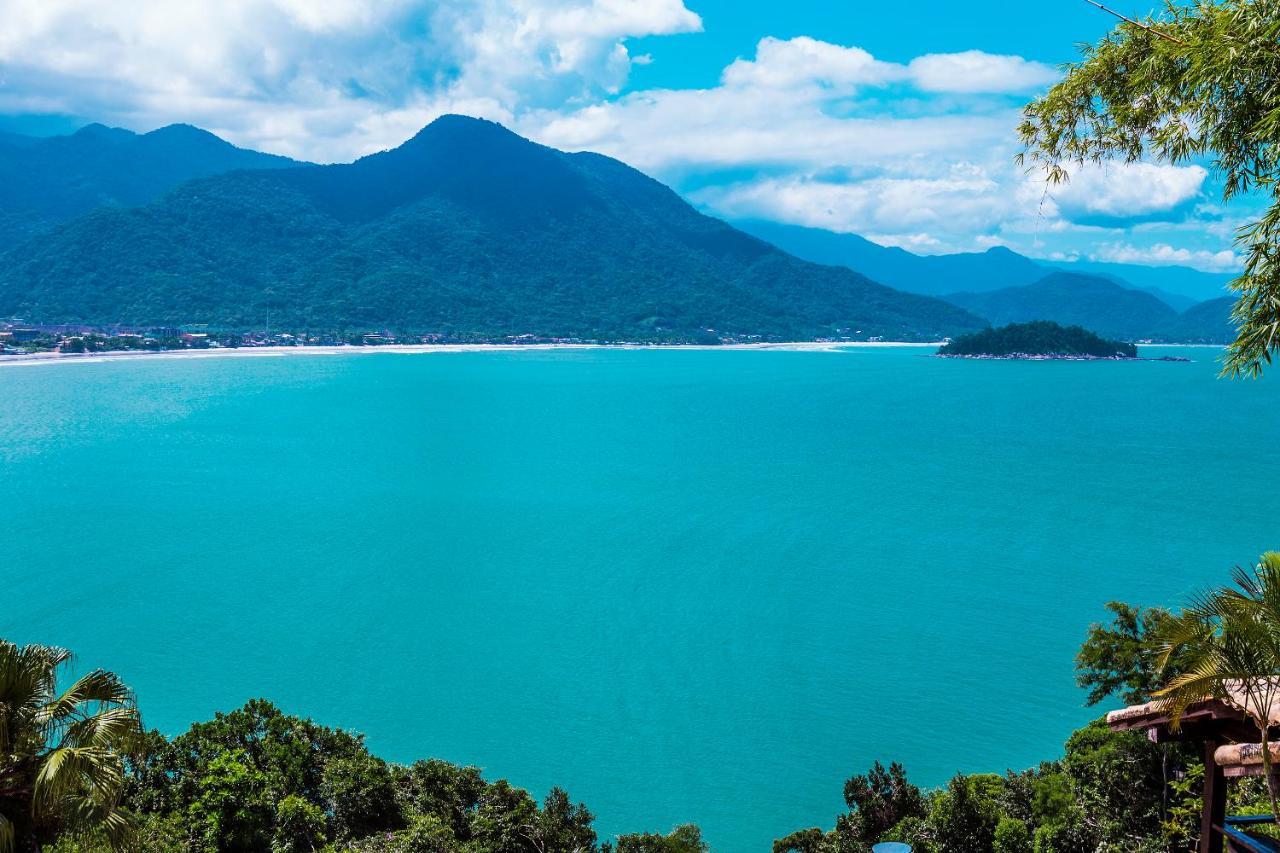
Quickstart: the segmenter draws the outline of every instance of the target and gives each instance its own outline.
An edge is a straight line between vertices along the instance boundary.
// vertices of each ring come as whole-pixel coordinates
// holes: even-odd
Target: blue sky
[[[615,155],[668,183],[705,211],[728,218],[762,218],[853,233],[920,252],[975,251],[1002,244],[1036,257],[1184,264],[1212,270],[1233,270],[1232,234],[1251,205],[1222,209],[1212,171],[1197,165],[1142,164],[1084,171],[1053,193],[1012,165],[1019,106],[1050,85],[1079,42],[1097,40],[1114,21],[1082,0],[1037,4],[919,1],[911,4],[697,0],[239,0],[216,4],[179,4],[154,0],[2,0],[6,25],[0,32],[0,128],[39,133],[62,132],[90,119],[142,131],[181,120],[207,128],[241,145],[318,161],[344,161],[397,144],[445,111],[485,116],[552,146]],[[1141,14],[1131,1],[1115,0],[1122,11]]]

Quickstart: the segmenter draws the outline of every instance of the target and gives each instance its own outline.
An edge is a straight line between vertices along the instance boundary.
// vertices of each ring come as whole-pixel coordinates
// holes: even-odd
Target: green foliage
[[[325,815],[321,808],[296,795],[288,795],[277,804],[274,822],[274,830],[271,846],[271,853],[311,853],[325,844]]]
[[[904,768],[895,761],[887,770],[877,761],[866,775],[855,776],[846,781],[844,788],[844,800],[856,819],[858,839],[869,844],[878,841],[885,832],[907,817],[924,815],[923,798],[919,789],[907,781]]]
[[[239,710],[218,714],[170,741],[153,732],[140,739],[129,765],[126,801],[146,816],[143,827],[155,827],[156,842],[145,848],[153,853],[264,851],[302,853],[313,851],[357,851],[364,853],[538,853],[589,853],[598,849],[591,812],[559,788],[553,788],[540,806],[524,791],[502,780],[489,784],[475,767],[459,767],[434,759],[407,766],[391,765],[370,754],[359,736],[285,714],[265,700],[252,700]],[[84,851],[103,849],[94,839]]]
[[[1224,199],[1258,191],[1270,197],[1262,217],[1237,232],[1245,257],[1245,271],[1232,285],[1241,295],[1234,312],[1240,327],[1224,370],[1230,374],[1258,374],[1280,344],[1280,261],[1274,248],[1280,243],[1280,197],[1275,194],[1280,171],[1280,113],[1271,94],[1275,80],[1280,79],[1280,53],[1274,49],[1280,33],[1280,5],[1252,0],[1206,0],[1192,4],[1169,3],[1163,16],[1120,25],[1098,44],[1084,48],[1084,55],[1046,95],[1027,106],[1020,132],[1029,161],[1042,164],[1051,183],[1067,179],[1067,166],[1115,159],[1131,163],[1145,157],[1177,164],[1208,157],[1224,176]]]
[[[79,676],[59,691],[58,686],[66,683],[70,653],[64,649],[36,644],[21,646],[0,639],[0,853],[37,848],[65,833],[97,837],[112,847],[124,847],[134,826],[133,816],[120,806],[125,786],[125,755],[137,738],[140,723],[132,695],[116,675],[100,669]]]
[[[995,830],[1000,818],[999,808],[989,784],[990,777],[968,777],[957,775],[931,805],[927,821],[934,846],[938,853],[989,853],[993,849]]]
[[[1130,343],[1106,340],[1078,326],[1064,327],[1050,321],[1035,321],[1027,323],[1012,324],[996,329],[989,329],[961,337],[946,344],[938,350],[938,354],[950,356],[1082,356],[1102,358],[1124,357],[1133,359],[1137,354],[1136,347]]]
[[[1089,691],[1087,701],[1088,705],[1095,705],[1112,696],[1116,696],[1127,705],[1147,702],[1162,683],[1162,676],[1157,666],[1156,645],[1159,627],[1171,615],[1162,608],[1140,608],[1113,601],[1106,604],[1113,617],[1109,626],[1096,623],[1090,626],[1086,639],[1076,657],[1077,683]]]
[[[195,782],[196,795],[186,810],[187,827],[197,849],[232,853],[247,852],[266,849],[272,836],[273,810],[267,796],[268,776],[252,766],[244,750],[231,751],[224,749],[213,756]]]
[[[1113,731],[1101,719],[1074,733],[1067,742],[1063,768],[1071,780],[1084,824],[1102,841],[1117,844],[1137,838],[1161,836],[1161,807],[1166,785],[1166,756],[1161,748],[1139,733]],[[1054,824],[1070,825],[1072,821],[1059,821]]]
[[[1062,772],[1052,771],[1036,774],[1033,784],[1032,818],[1036,826],[1063,824],[1069,822],[1076,805],[1075,794],[1070,776]]]
[[[0,267],[0,315],[151,325],[199,323],[238,329],[262,327],[269,310],[273,327],[332,331],[384,329],[444,335],[454,339],[497,339],[520,334],[600,340],[717,341],[722,335],[792,340],[832,337],[930,340],[983,327],[978,318],[946,302],[887,289],[849,270],[806,263],[696,211],[667,188],[614,160],[596,155],[566,154],[536,145],[488,122],[454,116],[439,119],[404,146],[347,165],[244,171],[191,181],[144,208],[94,210],[11,252]]]
[[[618,838],[616,849],[617,853],[707,853],[709,846],[702,838],[699,828],[693,825],[681,825],[667,835],[651,833],[623,835]]]
[[[831,848],[831,842],[824,831],[819,828],[810,828],[795,832],[781,839],[775,840],[772,846],[773,853],[824,853]]]
[[[401,817],[396,802],[396,792],[391,770],[385,762],[361,750],[349,756],[334,758],[326,763],[322,774],[321,795],[332,818],[332,832],[338,839],[345,839],[362,837],[378,831],[396,828],[400,823]]]
[[[992,853],[1033,853],[1033,843],[1031,831],[1026,823],[1020,819],[1008,817],[1002,817],[996,827],[993,839]]]

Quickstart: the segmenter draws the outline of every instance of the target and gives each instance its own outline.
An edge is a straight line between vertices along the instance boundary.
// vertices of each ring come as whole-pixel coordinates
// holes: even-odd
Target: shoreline
[[[274,346],[226,348],[160,350],[124,350],[90,353],[43,352],[17,355],[0,355],[0,367],[24,365],[66,363],[98,363],[121,359],[188,359],[242,357],[283,357],[311,355],[432,354],[452,353],[587,350],[700,350],[709,351],[732,350],[831,351],[853,348],[883,348],[890,347],[937,348],[943,342],[820,342],[801,342],[753,343],[710,345],[698,344],[647,344],[635,343],[601,344],[392,344],[373,346],[337,345],[307,346]]]

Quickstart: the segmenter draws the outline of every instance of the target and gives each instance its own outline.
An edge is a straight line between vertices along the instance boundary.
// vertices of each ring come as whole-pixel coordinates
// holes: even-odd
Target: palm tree
[[[1259,731],[1263,770],[1271,800],[1273,816],[1280,815],[1280,781],[1273,774],[1270,733],[1280,722],[1280,552],[1267,552],[1254,567],[1233,569],[1233,584],[1203,596],[1161,627],[1159,664],[1162,668],[1177,654],[1184,670],[1154,694],[1170,714],[1172,726],[1177,726],[1187,706],[1210,697],[1222,699],[1241,709]]]
[[[113,847],[122,847],[132,826],[132,819],[119,805],[125,777],[124,753],[141,729],[132,695],[117,676],[103,670],[89,671],[58,693],[58,673],[72,658],[68,650],[35,644],[22,646],[0,639],[0,853],[37,849],[62,831],[100,830]]]

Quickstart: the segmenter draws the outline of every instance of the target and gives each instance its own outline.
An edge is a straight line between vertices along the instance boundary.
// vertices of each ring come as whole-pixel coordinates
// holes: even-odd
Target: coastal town
[[[79,354],[187,350],[230,349],[264,347],[306,347],[477,344],[474,337],[439,334],[409,334],[386,331],[327,332],[247,331],[216,329],[203,325],[106,328],[73,324],[37,324],[15,319],[0,322],[0,356],[25,356],[42,353]],[[592,344],[598,342],[573,338],[548,338],[525,334],[484,343],[537,344]]]
[[[648,340],[626,341],[524,334],[489,337],[470,334],[431,333],[411,333],[388,330],[297,331],[269,330],[234,330],[202,324],[175,326],[126,326],[106,327],[81,324],[43,324],[10,318],[0,320],[0,357],[48,354],[80,355],[110,353],[293,347],[449,346],[478,344],[523,346],[538,345],[594,346],[607,344],[636,346],[679,343],[703,345],[761,345],[780,342],[757,335],[732,335],[705,328],[701,336],[688,340]],[[856,333],[814,341],[821,344],[857,342],[880,343],[884,338]]]

